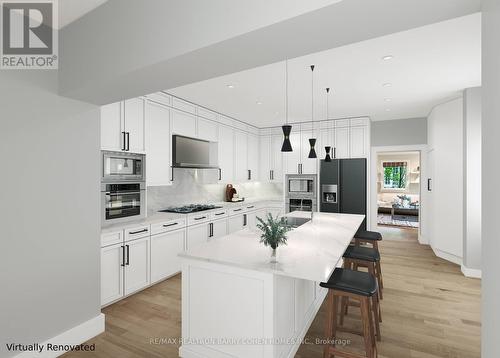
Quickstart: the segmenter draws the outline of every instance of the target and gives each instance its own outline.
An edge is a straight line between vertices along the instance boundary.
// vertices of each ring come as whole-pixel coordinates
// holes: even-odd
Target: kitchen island
[[[278,247],[278,263],[270,263],[271,250],[259,242],[260,232],[254,229],[246,229],[208,242],[181,254],[182,264],[182,342],[179,355],[186,358],[199,357],[293,357],[326,296],[326,291],[319,286],[319,282],[327,280],[333,271],[341,262],[342,255],[364,219],[364,215],[325,213],[313,213],[313,219],[288,233],[288,245]],[[310,217],[312,213],[292,212],[289,217]]]

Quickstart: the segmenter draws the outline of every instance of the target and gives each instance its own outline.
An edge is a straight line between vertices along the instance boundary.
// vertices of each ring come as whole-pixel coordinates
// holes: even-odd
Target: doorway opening
[[[421,200],[420,193],[421,171],[421,164],[420,151],[402,151],[398,152],[377,152],[377,227],[381,229],[388,228],[403,228],[418,231],[420,224],[420,204]]]

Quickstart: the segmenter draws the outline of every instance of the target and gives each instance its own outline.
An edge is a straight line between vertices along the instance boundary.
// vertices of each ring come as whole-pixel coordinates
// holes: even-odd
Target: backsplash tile
[[[147,197],[148,215],[154,214],[161,209],[172,206],[177,206],[194,203],[210,203],[224,201],[226,186],[227,183],[218,183],[218,175],[217,171],[189,169],[180,169],[174,171],[174,180],[172,185],[166,186],[147,187]],[[246,183],[232,183],[241,197],[270,199],[281,198],[283,191],[283,185],[279,183],[244,182]]]

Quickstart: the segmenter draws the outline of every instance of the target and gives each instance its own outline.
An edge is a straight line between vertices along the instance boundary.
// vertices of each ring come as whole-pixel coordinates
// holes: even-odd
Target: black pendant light
[[[325,146],[326,155],[325,156],[325,162],[331,162],[332,159],[331,158],[330,154],[331,146]],[[329,111],[328,100],[328,96],[330,88],[326,88],[326,120],[330,119],[329,118]]]
[[[292,128],[292,126],[288,124],[288,60],[286,60],[285,65],[285,104],[286,120],[286,124],[283,125],[282,128],[284,139],[281,150],[281,152],[291,152],[293,151],[290,140],[290,135]]]
[[[312,98],[311,105],[311,114],[312,132],[313,136],[314,134],[314,78],[313,74],[315,66],[311,64],[310,69],[311,67],[311,95],[312,93],[311,100]],[[310,147],[308,158],[317,158],[316,152],[314,147],[316,142],[316,137],[315,139],[314,137],[309,139]]]

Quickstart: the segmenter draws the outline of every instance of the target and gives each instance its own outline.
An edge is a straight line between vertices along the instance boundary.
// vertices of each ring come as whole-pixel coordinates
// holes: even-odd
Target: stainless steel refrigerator
[[[329,163],[321,159],[320,170],[320,188],[321,192],[320,203],[320,212],[327,212],[361,214],[366,215],[367,201],[367,162],[363,157],[358,159],[332,159]],[[360,230],[366,230],[366,217],[360,227]]]

